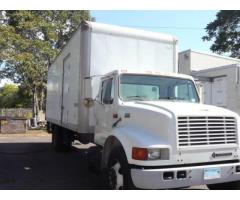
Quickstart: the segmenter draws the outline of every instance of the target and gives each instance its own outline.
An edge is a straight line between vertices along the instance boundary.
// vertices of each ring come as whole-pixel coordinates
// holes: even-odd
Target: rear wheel
[[[117,147],[112,150],[112,151],[109,158],[106,171],[107,181],[107,185],[109,189],[135,189],[135,187],[132,181],[132,180],[129,167],[125,153],[122,147]]]
[[[46,129],[47,127],[47,132],[50,133],[52,132],[51,127],[51,123],[49,122],[47,122],[47,126]]]
[[[239,190],[240,188],[240,182],[227,182],[229,183],[225,183],[215,184],[207,185],[210,190]]]

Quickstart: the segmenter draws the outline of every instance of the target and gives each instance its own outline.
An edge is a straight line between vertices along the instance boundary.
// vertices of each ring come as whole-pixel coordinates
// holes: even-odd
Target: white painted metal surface
[[[220,164],[211,166],[205,165],[206,166],[185,167],[179,167],[168,169],[170,168],[158,169],[132,169],[131,172],[134,184],[140,188],[149,189],[160,189],[186,187],[197,185],[202,185],[220,183],[224,182],[239,181],[240,174],[235,172],[235,167],[239,164]],[[219,175],[214,178],[208,178],[204,177],[204,170],[209,169],[213,169],[211,168],[215,168],[219,169]],[[174,172],[174,179],[170,180],[163,180],[163,172],[170,171]],[[187,178],[183,179],[177,179],[177,171],[183,171],[187,171]]]
[[[78,29],[51,66],[48,75],[47,106],[46,119],[54,123],[58,124],[76,131],[85,133],[93,131],[94,122],[92,109],[85,108],[83,103],[85,95],[84,90],[85,87],[84,82],[84,77],[91,77],[91,85],[89,89],[92,94],[92,99],[96,97],[99,87],[99,81],[101,76],[111,71],[118,69],[125,69],[140,72],[152,71],[153,72],[177,72],[177,66],[176,59],[177,55],[176,48],[177,42],[176,38],[168,35],[133,29],[90,22],[85,22]]]
[[[118,81],[115,82],[115,97],[116,101],[110,105],[105,105],[97,102],[101,99],[98,99],[95,105],[95,112],[99,125],[95,133],[95,142],[103,146],[107,138],[111,135],[115,136],[120,141],[124,148],[129,164],[150,166],[163,165],[171,165],[189,163],[212,162],[216,159],[211,158],[213,152],[223,152],[225,151],[232,152],[231,156],[221,158],[221,160],[228,160],[239,154],[238,148],[239,140],[238,134],[239,130],[239,116],[235,113],[223,108],[198,103],[194,103],[179,101],[160,100],[154,101],[123,101],[118,98]],[[183,147],[179,143],[178,117],[183,117],[204,118],[208,117],[210,119],[202,123],[198,122],[203,126],[202,124],[206,124],[209,130],[205,130],[206,127],[197,127],[202,134],[201,140],[205,140],[205,136],[210,134],[212,122],[208,122],[212,118],[220,120],[219,117],[224,117],[236,120],[233,133],[228,132],[230,138],[224,138],[224,142],[233,138],[234,139],[233,143],[224,143],[219,144],[214,140],[212,145],[212,138],[209,137],[207,143],[202,144],[190,145]],[[164,148],[169,149],[170,160],[141,161],[132,159],[132,147],[153,148]],[[112,124],[121,118],[121,120],[116,128],[109,127],[107,124]],[[111,113],[118,113],[118,119],[112,117]],[[125,118],[125,113],[130,113],[131,117],[129,118]],[[222,125],[220,121],[214,128],[218,128]],[[189,132],[186,136],[192,137],[191,132]],[[217,137],[223,137],[222,129],[220,135]],[[186,78],[189,76],[181,76]],[[190,143],[194,142],[192,139]]]
[[[179,147],[184,148],[198,146],[207,146],[224,144],[237,144],[237,123],[235,117],[215,116],[179,116],[178,119],[178,141]]]
[[[234,156],[239,154],[238,148],[239,138],[237,138],[237,143],[231,144],[199,145],[182,148],[178,146],[178,138],[177,117],[185,116],[196,117],[200,117],[211,116],[209,117],[220,116],[233,117],[237,120],[237,124],[239,124],[239,119],[238,115],[226,109],[195,103],[173,102],[164,101],[154,102],[139,102],[126,102],[119,106],[118,111],[119,115],[122,119],[118,127],[112,130],[112,132],[106,132],[100,135],[103,143],[107,137],[111,134],[118,138],[125,149],[129,164],[149,166],[171,165],[189,163],[193,163],[208,162],[216,160],[212,158],[212,152],[232,152],[232,155],[228,157],[222,157],[221,160],[225,160],[234,159]],[[159,148],[169,148],[170,159],[162,161],[161,160],[151,161],[139,161],[131,158],[132,147]],[[129,112],[131,113],[131,119],[124,119],[124,113]],[[237,127],[235,132],[239,133],[239,127]],[[111,118],[107,118],[106,120],[114,120]]]
[[[73,37],[65,47],[62,52],[51,66],[48,73],[47,97],[46,110],[46,119],[51,122],[57,124],[66,126],[66,127],[74,130],[78,130],[79,120],[79,94],[82,85],[80,79],[80,69],[79,65],[80,61],[80,30],[78,30]]]

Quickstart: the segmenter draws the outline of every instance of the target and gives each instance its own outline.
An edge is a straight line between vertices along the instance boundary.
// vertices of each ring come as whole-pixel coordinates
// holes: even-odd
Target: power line
[[[154,28],[158,29],[156,28],[163,29],[171,29],[186,30],[203,30],[206,28],[194,27],[184,27],[168,26],[148,26],[132,25],[118,25],[121,26],[129,27],[140,28]]]

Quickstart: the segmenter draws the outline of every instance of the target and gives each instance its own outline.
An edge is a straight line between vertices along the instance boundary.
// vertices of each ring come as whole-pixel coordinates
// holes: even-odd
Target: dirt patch
[[[49,134],[44,130],[29,130],[25,133],[15,134],[14,133],[8,134],[0,134],[0,138],[7,137],[30,137],[28,136],[33,137],[51,137],[51,134]]]

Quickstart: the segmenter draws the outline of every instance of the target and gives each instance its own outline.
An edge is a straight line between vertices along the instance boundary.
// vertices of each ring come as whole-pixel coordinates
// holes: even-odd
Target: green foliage
[[[0,69],[0,78],[8,78],[12,80],[16,83],[18,83],[28,91],[33,93],[32,97],[34,102],[36,101],[39,104],[38,107],[42,107],[46,88],[47,76],[47,71],[50,64],[69,39],[78,26],[81,20],[90,20],[90,15],[88,11],[40,11],[21,10],[17,11],[0,11],[0,15],[3,20],[0,23],[0,64],[4,63]]]
[[[24,108],[31,107],[31,98],[30,94],[27,93],[27,91],[20,87],[14,84],[6,84],[1,88],[0,89],[0,108],[19,108],[26,107]]]
[[[27,87],[31,88],[37,86],[43,86],[46,82],[48,66],[63,47],[72,34],[76,29],[82,19],[89,20],[90,18],[88,11],[26,11],[22,10],[20,11],[2,11],[4,17],[5,15],[5,20],[0,27],[0,61],[4,61],[6,65],[3,70],[1,70],[2,77],[6,77],[11,79],[18,83],[24,84]]]
[[[23,87],[22,86],[18,86],[18,92],[17,97],[18,95],[18,100],[16,102],[16,107],[19,108],[31,108],[32,106],[32,93],[31,93]]]
[[[240,11],[238,10],[224,10],[218,12],[214,21],[209,23],[206,27],[206,29],[207,35],[203,37],[203,40],[211,41],[212,39],[214,42],[210,49],[214,52],[221,54],[222,53],[229,53],[233,57],[240,58]]]
[[[1,87],[0,94],[0,107],[3,108],[11,108],[12,106],[15,107],[15,101],[17,101],[17,97],[18,87],[16,85],[12,84],[5,84],[5,85],[2,89]]]

